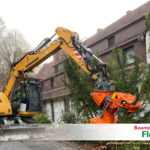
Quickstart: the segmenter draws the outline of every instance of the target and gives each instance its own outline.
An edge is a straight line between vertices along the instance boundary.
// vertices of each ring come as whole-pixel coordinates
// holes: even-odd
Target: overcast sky
[[[29,42],[33,48],[44,38],[50,36],[55,32],[55,28],[61,26],[67,28],[76,32],[79,34],[81,39],[87,38],[96,33],[98,28],[104,28],[112,23],[121,17],[125,15],[128,10],[132,10],[138,7],[149,0],[0,0],[0,17],[2,17],[6,24],[9,29],[16,29],[22,33]]]

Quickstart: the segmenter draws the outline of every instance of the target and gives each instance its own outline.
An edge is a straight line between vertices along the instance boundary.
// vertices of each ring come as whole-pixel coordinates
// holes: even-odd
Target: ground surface
[[[14,141],[4,142],[0,142],[0,150],[78,150],[78,149],[72,146],[65,143],[64,143],[57,141],[41,141],[29,140],[31,141],[27,140],[29,141]]]

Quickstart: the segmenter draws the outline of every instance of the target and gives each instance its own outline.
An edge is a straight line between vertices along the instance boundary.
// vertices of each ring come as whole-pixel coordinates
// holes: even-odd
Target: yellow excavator
[[[5,89],[4,93],[0,93],[0,124],[8,125],[17,123],[20,124],[24,122],[29,122],[27,123],[33,122],[29,118],[41,111],[42,100],[41,96],[41,92],[42,86],[40,80],[28,77],[28,73],[34,68],[40,64],[48,58],[53,55],[57,52],[62,49],[71,57],[73,58],[76,63],[96,81],[96,86],[92,92],[92,96],[97,105],[103,110],[101,116],[91,119],[91,123],[115,123],[117,120],[114,114],[119,107],[122,107],[129,110],[129,112],[134,112],[141,108],[141,103],[132,104],[136,98],[132,95],[127,93],[123,93],[115,92],[114,83],[111,79],[111,76],[107,68],[107,66],[104,62],[94,55],[90,48],[87,48],[79,39],[78,34],[62,27],[58,27],[55,34],[51,38],[47,38],[42,41],[33,51],[27,53],[17,62],[12,66],[11,74]],[[93,56],[99,63],[96,67],[90,62]],[[58,38],[54,40],[51,39],[57,34]]]

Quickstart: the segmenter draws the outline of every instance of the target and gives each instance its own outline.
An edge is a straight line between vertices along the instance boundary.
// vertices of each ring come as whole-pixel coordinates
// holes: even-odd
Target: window
[[[50,79],[51,89],[55,88],[54,87],[54,78],[52,78]]]
[[[69,102],[65,97],[64,99],[64,108],[65,112],[69,112]]]
[[[124,55],[126,58],[127,65],[128,64],[130,64],[134,62],[134,57],[133,59],[134,53],[134,49],[132,45],[131,47],[124,49]]]
[[[55,65],[54,69],[55,67],[55,73],[58,73],[58,65]]]
[[[108,38],[108,47],[111,47],[115,45],[115,37],[114,36],[110,36],[112,37]]]
[[[51,108],[52,120],[54,123],[55,119],[54,108],[54,103],[55,102],[51,101]]]

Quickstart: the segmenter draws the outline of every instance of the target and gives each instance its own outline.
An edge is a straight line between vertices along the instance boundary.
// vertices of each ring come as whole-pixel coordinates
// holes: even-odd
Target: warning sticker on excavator
[[[75,49],[73,51],[75,55],[76,55],[79,60],[82,60],[82,58],[78,51]]]

